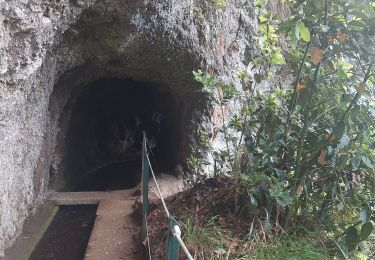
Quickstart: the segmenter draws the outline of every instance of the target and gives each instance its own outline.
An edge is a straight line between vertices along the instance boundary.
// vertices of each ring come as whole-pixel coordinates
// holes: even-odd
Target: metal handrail
[[[147,218],[149,207],[148,192],[148,188],[149,176],[151,172],[151,174],[155,183],[159,197],[162,203],[164,210],[169,221],[169,230],[168,241],[167,256],[167,260],[179,260],[179,249],[180,245],[185,254],[189,260],[194,260],[194,259],[189,252],[185,244],[181,238],[181,231],[179,226],[176,220],[171,216],[167,207],[164,199],[162,195],[154,173],[148,154],[147,149],[147,139],[145,131],[143,134],[142,162],[142,180],[143,210],[142,219],[143,217],[142,236],[142,242],[146,239],[149,244],[148,229],[147,222]],[[151,254],[149,257],[151,258]]]

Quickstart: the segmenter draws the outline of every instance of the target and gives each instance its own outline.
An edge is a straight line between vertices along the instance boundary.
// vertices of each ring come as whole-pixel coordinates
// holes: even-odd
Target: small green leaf
[[[361,240],[366,240],[371,234],[373,230],[373,224],[370,222],[366,222],[368,223],[363,224],[361,228],[360,235]]]
[[[309,30],[302,21],[299,21],[298,23],[299,29],[299,33],[302,39],[306,42],[310,42],[311,38],[311,35]]]
[[[365,156],[361,156],[361,159],[362,161],[368,168],[375,169],[375,166],[374,165],[369,158]]]
[[[250,197],[250,203],[252,208],[257,208],[258,207],[258,203],[256,198],[251,194]]]
[[[275,184],[277,185],[272,185],[270,191],[271,196],[275,198],[278,205],[279,205],[282,207],[288,206],[289,205],[293,203],[293,199],[290,194],[289,191],[284,188],[279,184]]]
[[[291,41],[291,45],[294,51],[297,47],[299,39],[297,39],[295,33],[292,32],[291,35],[290,39]]]
[[[337,148],[341,150],[342,149],[346,147],[349,143],[350,142],[350,138],[346,135],[343,135],[339,141],[339,143],[337,147]]]
[[[341,154],[340,156],[339,154],[337,165],[338,163],[338,168],[341,169],[343,169],[347,164],[348,159],[348,155],[346,154]]]
[[[352,160],[352,164],[353,170],[358,170],[359,167],[361,162],[361,158],[357,157],[353,157]]]
[[[369,220],[369,218],[370,216],[368,207],[365,207],[361,210],[360,215],[360,219],[362,223],[363,224],[367,223]]]
[[[238,78],[241,79],[245,79],[248,75],[248,74],[246,70],[238,72],[234,75]]]
[[[300,23],[302,23],[302,21],[298,21],[295,25],[294,31],[294,35],[298,42],[299,39],[300,41]]]
[[[264,222],[264,229],[266,233],[270,232],[272,229],[272,225],[268,219],[267,218]]]
[[[340,140],[342,137],[345,131],[345,123],[341,121],[339,122],[333,127],[332,134],[335,136],[336,140]]]
[[[281,22],[278,26],[278,31],[285,33],[288,33],[289,32],[295,27],[296,21],[295,19],[290,19],[292,20],[287,20],[283,22]]]
[[[353,226],[350,226],[346,231],[345,235],[345,240],[348,247],[348,248],[352,250],[355,249],[356,245],[358,244],[359,240],[358,230]]]
[[[272,54],[271,60],[271,64],[277,65],[281,65],[285,64],[285,61],[283,56],[280,51],[279,53],[278,51]]]
[[[241,174],[240,176],[242,180],[246,182],[250,182],[251,181],[251,177],[250,176],[245,174]]]
[[[318,10],[322,10],[324,6],[323,3],[323,1],[321,0],[313,0],[312,3],[315,9]]]
[[[263,79],[263,76],[260,74],[256,73],[255,72],[254,77],[256,83],[260,83]]]

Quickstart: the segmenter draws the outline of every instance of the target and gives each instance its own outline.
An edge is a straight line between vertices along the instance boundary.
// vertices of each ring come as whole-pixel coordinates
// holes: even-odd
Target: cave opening
[[[183,109],[183,100],[177,95],[170,92],[168,88],[159,84],[115,78],[103,78],[84,86],[72,103],[72,107],[70,111],[69,122],[63,142],[62,157],[61,164],[58,169],[51,167],[50,172],[50,188],[57,190],[84,191],[96,191],[126,189],[135,187],[141,181],[141,159],[143,130],[149,139],[152,152],[153,163],[157,172],[171,172],[178,162],[179,153],[178,153],[181,142],[181,124]]]

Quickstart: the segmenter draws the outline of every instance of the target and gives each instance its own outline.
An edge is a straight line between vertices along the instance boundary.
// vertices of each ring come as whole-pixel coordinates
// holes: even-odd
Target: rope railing
[[[170,214],[165,202],[163,198],[158,184],[152,167],[150,160],[148,155],[146,153],[146,156],[145,156],[149,165],[150,170],[157,189],[157,192],[159,196],[162,203],[163,207],[168,219],[170,218]]]
[[[142,166],[142,184],[143,206],[143,214],[142,241],[147,240],[149,251],[149,259],[151,259],[151,255],[149,242],[147,217],[148,213],[149,204],[148,195],[148,185],[150,172],[155,183],[158,195],[162,203],[164,210],[169,221],[168,247],[167,248],[167,260],[179,260],[179,247],[181,247],[183,251],[189,260],[194,260],[187,248],[181,237],[181,231],[179,226],[175,218],[171,216],[167,206],[161,192],[154,173],[150,159],[148,155],[147,142],[147,138],[145,133],[143,133]]]

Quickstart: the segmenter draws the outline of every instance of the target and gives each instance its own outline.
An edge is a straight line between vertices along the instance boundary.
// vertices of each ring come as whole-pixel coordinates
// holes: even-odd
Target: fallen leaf
[[[214,251],[217,255],[221,256],[226,254],[226,251],[222,248],[220,248]]]
[[[325,139],[331,142],[335,141],[336,139],[335,135],[327,133],[323,136],[325,136]]]
[[[318,47],[314,47],[313,49],[312,47],[311,54],[311,60],[314,65],[316,65],[320,63],[323,59],[324,54],[322,49]]]
[[[297,89],[298,91],[305,88],[305,85],[302,83],[298,83],[297,85]]]
[[[229,246],[228,252],[232,253],[236,253],[236,248],[240,245],[236,242],[234,241],[230,243]]]
[[[264,231],[260,231],[258,235],[259,239],[264,242],[266,241],[266,237]]]
[[[352,172],[352,181],[355,185],[360,186],[360,179],[361,181],[360,176],[358,173]]]
[[[224,218],[220,217],[218,219],[218,223],[222,228],[226,228],[227,227],[227,223],[225,222]]]
[[[322,149],[320,153],[320,155],[318,161],[319,165],[324,166],[326,163],[326,159],[327,151],[323,149]]]
[[[342,43],[346,42],[347,38],[347,35],[341,32],[338,32],[337,35],[337,37],[340,43]]]
[[[361,93],[365,91],[366,84],[362,82],[360,83],[356,86],[356,88],[357,92]]]
[[[335,38],[331,35],[330,34],[327,38],[327,43],[330,45],[334,45],[334,42]]]

